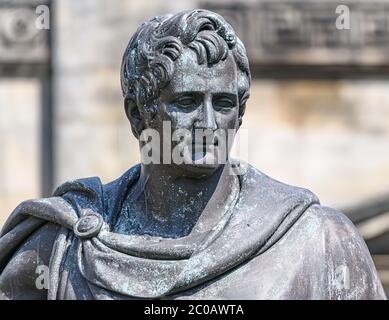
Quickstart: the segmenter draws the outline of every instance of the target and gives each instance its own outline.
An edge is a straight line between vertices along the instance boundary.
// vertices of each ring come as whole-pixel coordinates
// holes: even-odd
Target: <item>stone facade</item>
[[[0,79],[0,199],[1,223],[22,199],[27,199],[37,197],[40,193],[40,139],[39,116],[40,108],[38,91],[39,85],[37,80]]]

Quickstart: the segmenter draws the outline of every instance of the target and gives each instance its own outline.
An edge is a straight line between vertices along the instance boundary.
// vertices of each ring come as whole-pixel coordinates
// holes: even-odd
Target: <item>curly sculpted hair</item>
[[[232,27],[219,15],[211,11],[196,9],[198,10],[185,11],[175,14],[169,14],[155,17],[141,25],[130,40],[123,56],[121,71],[121,85],[124,98],[130,98],[145,111],[152,111],[157,105],[155,101],[159,96],[161,91],[171,80],[174,72],[175,60],[180,56],[184,49],[188,48],[195,51],[199,65],[206,63],[211,66],[227,58],[228,54],[232,54],[237,65],[238,75],[239,119],[239,125],[241,124],[246,102],[249,96],[250,82],[251,80],[248,59],[244,45],[236,35]]]

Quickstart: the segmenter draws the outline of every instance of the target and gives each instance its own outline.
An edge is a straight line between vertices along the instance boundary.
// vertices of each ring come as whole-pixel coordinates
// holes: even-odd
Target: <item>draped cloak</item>
[[[18,250],[32,234],[48,223],[58,225],[58,232],[54,244],[46,244],[53,247],[50,259],[48,299],[124,299],[151,298],[184,299],[188,298],[229,299],[354,299],[358,298],[377,299],[385,297],[373,263],[365,244],[350,221],[336,210],[322,207],[314,194],[305,189],[286,185],[269,177],[250,166],[244,175],[239,176],[239,190],[222,218],[212,230],[198,238],[190,236],[174,239],[142,235],[127,235],[112,232],[129,191],[139,178],[140,165],[136,165],[116,180],[104,186],[97,177],[69,181],[59,187],[50,198],[24,201],[15,209],[5,224],[0,235],[0,274]],[[91,213],[100,217],[102,224],[94,234],[83,237],[76,232],[75,227],[82,218]]]

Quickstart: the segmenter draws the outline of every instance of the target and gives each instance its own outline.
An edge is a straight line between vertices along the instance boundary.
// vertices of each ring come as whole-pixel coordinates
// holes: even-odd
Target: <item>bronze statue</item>
[[[230,25],[220,15],[204,10],[192,10],[153,18],[141,25],[130,41],[123,57],[121,80],[126,114],[145,158],[149,155],[148,140],[142,135],[150,130],[160,136],[152,161],[143,161],[109,184],[103,185],[97,177],[67,182],[59,187],[50,198],[24,201],[16,208],[5,224],[0,236],[0,297],[7,299],[134,299],[142,298],[202,299],[386,299],[367,247],[354,226],[343,214],[333,209],[321,206],[316,196],[306,189],[290,186],[274,180],[249,165],[244,172],[234,171],[241,166],[228,157],[233,135],[225,144],[223,132],[236,131],[241,124],[250,87],[250,70],[245,48]],[[164,122],[170,124],[169,135],[182,129],[187,133],[168,142]],[[47,285],[40,289],[38,280],[47,266]],[[210,135],[210,139],[196,139],[195,130],[202,130]],[[174,154],[183,161],[166,162],[166,157]],[[226,154],[211,152],[224,143]]]

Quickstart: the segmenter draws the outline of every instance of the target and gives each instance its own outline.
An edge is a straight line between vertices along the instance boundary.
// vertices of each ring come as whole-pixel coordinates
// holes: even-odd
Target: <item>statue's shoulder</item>
[[[342,258],[355,261],[358,260],[361,265],[369,265],[369,267],[373,265],[372,259],[366,244],[358,229],[348,217],[337,209],[317,204],[308,208],[295,226],[294,233],[306,234],[307,245],[316,243],[317,244],[321,243],[323,251],[327,257],[332,257],[335,259]]]
[[[244,174],[238,176],[240,183],[240,199],[242,203],[245,203],[247,207],[257,208],[258,213],[266,214],[279,215],[279,218],[282,219],[288,216],[298,219],[301,213],[305,211],[309,207],[314,204],[319,204],[320,202],[316,195],[306,188],[290,185],[273,178],[260,171],[256,168],[249,164],[247,164]],[[289,215],[292,211],[299,214]]]
[[[72,229],[80,215],[80,210],[85,208],[102,210],[102,194],[103,186],[99,178],[93,177],[65,182],[57,188],[51,197],[24,201],[15,208],[6,221],[0,233],[0,299],[47,299],[47,290],[43,287],[39,276],[44,277],[41,272],[48,272],[52,253],[60,228]]]
[[[44,281],[49,275],[44,272],[48,273],[51,254],[60,226],[54,223],[46,222],[24,238],[16,250],[10,250],[8,257],[4,257],[0,260],[1,264],[0,275],[0,299],[47,299],[47,288]],[[22,232],[37,224],[37,219],[32,217],[23,221],[17,228],[22,230],[12,230]],[[7,250],[6,245],[2,249]],[[11,243],[10,247],[14,247]]]
[[[357,228],[348,217],[339,210],[326,206],[318,204],[314,204],[307,209],[305,213],[301,218],[301,222],[297,226],[297,227],[305,225],[313,227],[309,230],[316,230],[325,236],[326,239],[338,239],[338,241],[347,242],[353,239],[356,241],[364,242]]]
[[[88,209],[100,214],[108,225],[113,220],[121,209],[121,206],[131,186],[138,180],[140,172],[140,166],[139,164],[132,167],[118,178],[106,184],[103,184],[99,177],[92,177],[79,179],[65,182],[55,190],[53,195],[62,198],[71,204],[72,204],[78,216],[81,216],[81,210]]]
[[[136,181],[139,172],[139,168],[133,167],[119,178],[112,182],[106,185],[102,184],[101,180],[97,177],[84,178],[65,182],[56,189],[51,197],[39,199],[26,200],[19,204],[10,215],[4,225],[0,233],[0,248],[5,242],[5,237],[12,237],[11,230],[18,228],[24,232],[12,232],[19,235],[29,232],[34,231],[47,221],[72,230],[75,223],[82,214],[82,209],[88,209],[100,214],[104,217],[109,216],[109,212],[115,203],[120,203],[125,196],[131,184]],[[19,236],[12,240],[7,238],[7,242],[23,241],[22,237]],[[29,227],[25,227],[29,221],[34,221],[35,225]]]
[[[364,240],[356,227],[348,217],[336,209],[325,206],[314,204],[307,209],[301,217],[289,231],[289,235],[285,240],[299,245],[291,244],[292,250],[296,247],[296,253],[300,254],[306,257],[306,266],[313,266],[313,269],[322,270],[328,281],[329,295],[330,299],[386,299],[379,277],[372,258],[367,246]],[[336,282],[340,278],[342,282],[341,285]]]
[[[316,195],[306,188],[291,185],[277,180],[269,176],[249,164],[246,174],[241,179],[243,194],[251,202],[255,201],[260,205],[257,205],[258,211],[263,210],[264,207],[273,209],[268,211],[273,215],[280,208],[288,212],[292,211],[298,206],[301,214],[295,215],[296,219],[291,232],[315,234],[329,238],[337,238],[339,241],[346,242],[351,239],[364,242],[357,229],[348,217],[341,212],[333,208],[322,205]],[[283,214],[282,218],[290,216]]]
[[[288,197],[292,195],[292,194],[301,197],[309,198],[313,202],[319,202],[319,200],[314,193],[304,187],[296,186],[280,181],[275,178],[270,176],[251,165],[246,163],[245,165],[245,169],[241,175],[238,176],[242,186],[254,193],[266,193],[274,198],[274,200],[278,200],[283,197]]]
[[[296,275],[296,279],[320,284],[315,290],[319,288],[317,295],[326,299],[385,299],[385,295],[373,261],[366,244],[356,227],[348,217],[336,209],[321,205],[317,197],[307,189],[293,186],[280,182],[260,172],[254,168],[250,168],[242,181],[243,197],[246,203],[251,204],[247,208],[256,208],[251,224],[252,226],[258,219],[258,233],[267,221],[271,221],[269,229],[274,231],[268,241],[271,245],[266,246],[270,256],[275,255],[279,261],[283,260],[295,264]],[[337,285],[340,276],[346,283],[346,290],[342,285]]]

